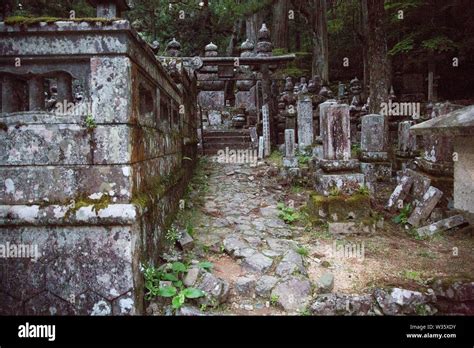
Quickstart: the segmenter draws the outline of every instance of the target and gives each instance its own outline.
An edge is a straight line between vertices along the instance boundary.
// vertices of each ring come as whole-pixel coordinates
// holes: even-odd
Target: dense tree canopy
[[[218,45],[220,55],[237,55],[240,44],[247,38],[256,41],[256,32],[263,21],[271,29],[275,55],[290,51],[298,54],[298,60],[283,72],[295,76],[317,74],[333,83],[340,80],[347,81],[356,76],[369,85],[369,24],[373,18],[367,18],[366,4],[375,1],[365,0],[237,0],[181,0],[135,0],[134,9],[125,14],[148,41],[159,41],[163,51],[167,42],[174,37],[181,42],[183,55],[190,56],[202,54],[205,46],[211,41]],[[374,0],[385,5],[380,17],[386,47],[376,49],[386,51],[387,71],[389,83],[395,73],[418,72],[425,74],[428,68],[437,67],[434,74],[440,78],[440,91],[446,98],[467,97],[468,91],[474,89],[470,82],[458,77],[474,72],[474,10],[470,0]],[[70,9],[76,11],[76,17],[92,17],[95,11],[86,0],[16,0],[15,15],[26,15],[68,17]],[[458,59],[458,66],[452,66],[453,57]]]

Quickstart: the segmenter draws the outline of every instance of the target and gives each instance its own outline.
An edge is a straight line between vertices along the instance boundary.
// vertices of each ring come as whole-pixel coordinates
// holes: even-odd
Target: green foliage
[[[443,35],[438,35],[440,36],[433,37],[429,39],[422,41],[421,46],[426,49],[432,51],[441,52],[446,51],[452,51],[458,48],[458,45],[452,40]]]
[[[302,256],[307,257],[309,254],[309,250],[307,248],[303,247],[300,247],[296,249],[296,252]]]
[[[365,185],[361,185],[363,186],[360,186],[356,192],[358,194],[366,196],[370,195],[370,191],[368,187]]]
[[[85,120],[85,125],[89,131],[94,129],[98,126],[97,125],[95,121],[95,120],[92,115],[88,115]]]
[[[279,296],[275,294],[272,294],[270,298],[270,303],[272,306],[276,306],[277,305],[279,300]]]
[[[277,150],[274,150],[270,155],[268,158],[268,161],[277,166],[280,167],[283,165],[283,156],[281,152]]]
[[[407,224],[407,221],[410,214],[412,208],[410,203],[406,205],[401,209],[399,214],[392,219],[393,222],[399,224],[403,224],[403,225]]]
[[[403,277],[409,280],[412,280],[420,283],[421,281],[422,283],[421,274],[419,271],[409,270],[403,270],[401,274],[402,276]]]
[[[333,196],[334,197],[339,196],[343,193],[341,191],[337,186],[333,186],[329,191],[329,196]]]
[[[180,237],[180,233],[176,227],[170,227],[172,228],[168,229],[165,236],[166,240],[172,244],[174,244]]]
[[[389,50],[388,54],[393,56],[399,54],[403,53],[407,53],[413,50],[414,46],[414,41],[413,36],[409,36],[400,41],[394,45],[392,49]]]
[[[280,210],[279,217],[287,223],[290,224],[296,221],[300,218],[300,214],[293,208],[285,206],[285,204],[283,203],[278,203],[276,207]]]
[[[184,264],[180,262],[175,262],[171,264],[165,264],[157,268],[150,266],[145,267],[144,271],[145,285],[147,292],[145,297],[148,301],[155,297],[171,298],[172,309],[178,309],[182,307],[186,301],[186,299],[196,299],[205,296],[205,292],[199,289],[191,287],[184,287],[182,279],[189,268]],[[161,285],[163,282],[171,282],[171,285]]]

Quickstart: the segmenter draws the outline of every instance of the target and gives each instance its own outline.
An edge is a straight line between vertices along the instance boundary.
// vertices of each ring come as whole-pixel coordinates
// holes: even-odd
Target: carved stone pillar
[[[64,101],[68,102],[72,102],[73,100],[72,83],[72,79],[70,75],[65,73],[61,73],[57,75],[57,99],[59,103],[64,103]]]
[[[34,77],[28,80],[29,105],[29,110],[32,111],[43,110],[45,105],[43,85],[43,78],[39,77]]]

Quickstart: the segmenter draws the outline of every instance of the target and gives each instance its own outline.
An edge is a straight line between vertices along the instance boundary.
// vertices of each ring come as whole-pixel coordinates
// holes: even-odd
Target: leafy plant
[[[404,278],[418,282],[420,282],[422,281],[421,277],[421,273],[417,271],[409,270],[405,270],[401,273]]]
[[[280,211],[279,215],[277,215],[287,223],[291,223],[298,220],[300,218],[300,214],[293,208],[285,206],[283,203],[278,203],[277,207]]]
[[[411,205],[410,203],[406,205],[400,210],[400,211],[399,215],[395,216],[392,220],[394,223],[401,224],[406,224],[408,219],[408,217],[411,211]]]
[[[309,255],[309,250],[307,248],[303,247],[298,247],[300,248],[297,248],[296,252],[302,256],[306,257],[307,256]]]
[[[92,115],[88,115],[85,120],[85,126],[89,129],[87,130],[92,130],[96,128],[97,126],[95,120]]]
[[[275,294],[272,294],[270,298],[270,303],[272,306],[276,306],[278,302],[279,298],[279,296]]]
[[[168,241],[171,243],[175,243],[180,237],[180,233],[177,229],[176,227],[171,227],[166,233],[165,237],[167,241]]]
[[[184,264],[180,262],[175,262],[171,264],[165,264],[157,268],[152,266],[148,266],[144,269],[145,287],[148,291],[144,297],[149,300],[157,296],[165,298],[171,298],[171,304],[173,309],[178,309],[182,307],[186,301],[186,299],[195,299],[205,296],[205,292],[199,289],[191,287],[184,287],[182,279],[184,275],[188,270],[188,267]],[[169,282],[170,285],[163,285],[163,282]]]
[[[341,195],[341,191],[338,187],[334,186],[329,190],[329,196],[337,196]]]
[[[369,188],[365,185],[361,186],[359,188],[356,192],[361,195],[367,196],[371,193],[370,192]]]

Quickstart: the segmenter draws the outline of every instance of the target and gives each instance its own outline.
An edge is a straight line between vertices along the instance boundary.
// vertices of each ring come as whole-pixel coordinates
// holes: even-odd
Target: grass
[[[268,161],[278,167],[282,167],[283,165],[283,155],[280,151],[276,150],[272,152],[268,158]]]
[[[303,247],[300,247],[296,249],[296,252],[300,255],[304,257],[307,257],[309,254],[309,250],[307,248]]]
[[[416,281],[414,282],[420,283],[422,282],[421,273],[422,272],[411,270],[404,270],[401,272],[401,276],[406,279],[409,280]]]

